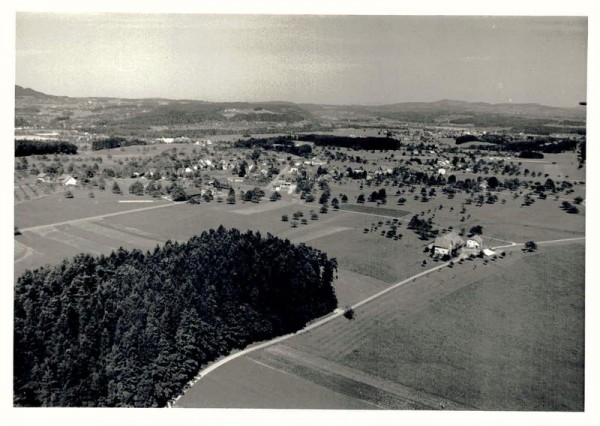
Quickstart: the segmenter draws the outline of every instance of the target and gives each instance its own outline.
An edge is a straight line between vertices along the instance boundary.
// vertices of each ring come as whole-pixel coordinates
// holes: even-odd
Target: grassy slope
[[[423,296],[416,287],[392,293],[385,302],[375,302],[357,310],[357,320],[352,323],[334,323],[294,340],[294,346],[318,354],[341,364],[478,409],[499,410],[583,410],[584,270],[583,262],[584,248],[578,244],[543,249],[537,254],[525,256],[521,261],[513,258],[487,265],[484,273],[468,273],[476,280],[461,287],[447,280],[437,291]],[[439,292],[449,292],[439,298]],[[459,289],[448,289],[454,285]]]

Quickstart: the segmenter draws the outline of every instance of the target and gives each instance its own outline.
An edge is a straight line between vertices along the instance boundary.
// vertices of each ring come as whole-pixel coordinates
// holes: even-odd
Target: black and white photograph
[[[471,14],[343,13],[212,12],[35,10],[18,8],[10,18],[14,23],[14,78],[6,77],[15,101],[8,137],[15,141],[6,175],[14,231],[6,297],[9,308],[10,395],[13,417],[32,409],[42,419],[51,408],[120,408],[133,417],[139,408],[155,408],[158,416],[183,413],[199,422],[213,408],[225,413],[262,409],[283,419],[293,410],[347,419],[383,410],[393,416],[424,413],[585,414],[594,406],[588,393],[588,335],[596,328],[585,319],[591,309],[586,276],[588,199],[588,155],[588,31],[593,23],[586,14]],[[565,417],[562,423],[577,424],[583,417]]]

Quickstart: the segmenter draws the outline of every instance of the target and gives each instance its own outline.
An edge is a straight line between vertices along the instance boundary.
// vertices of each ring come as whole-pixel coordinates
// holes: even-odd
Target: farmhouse
[[[462,248],[465,244],[464,240],[460,236],[454,232],[451,232],[446,234],[435,239],[433,245],[434,255],[447,255],[454,256],[459,253]]]
[[[484,255],[488,257],[494,256],[495,254],[495,252],[489,249],[484,249],[483,252]]]
[[[466,246],[467,248],[480,249],[481,249],[483,245],[483,241],[481,237],[478,235],[474,235],[474,236],[467,239]]]
[[[47,183],[51,181],[51,179],[47,173],[42,173],[44,172],[37,174],[37,180]]]
[[[72,186],[77,185],[77,180],[73,177],[70,175],[62,175],[58,178],[58,182],[62,184],[64,186]]]

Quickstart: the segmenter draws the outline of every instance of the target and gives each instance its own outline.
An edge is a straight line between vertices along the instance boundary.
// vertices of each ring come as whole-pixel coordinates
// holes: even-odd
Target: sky
[[[16,13],[16,84],[54,95],[139,98],[152,97],[214,101],[285,101],[328,104],[386,104],[400,102],[450,99],[496,103],[537,103],[556,106],[575,106],[586,99],[587,19],[575,17],[485,17],[285,15],[117,14]]]

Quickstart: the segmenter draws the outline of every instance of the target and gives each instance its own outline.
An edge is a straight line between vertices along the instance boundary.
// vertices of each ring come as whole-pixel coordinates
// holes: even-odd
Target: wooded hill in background
[[[242,348],[250,343],[299,330],[309,321],[332,311],[338,305],[332,284],[337,267],[335,259],[328,259],[324,253],[301,244],[297,246],[268,234],[265,239],[259,234],[220,227],[192,238],[186,243],[169,242],[151,252],[120,249],[108,256],[79,255],[60,264],[28,271],[18,279],[15,290],[14,355],[14,404],[20,406],[120,406],[153,407],[162,406],[179,393],[202,366],[235,348]]]

